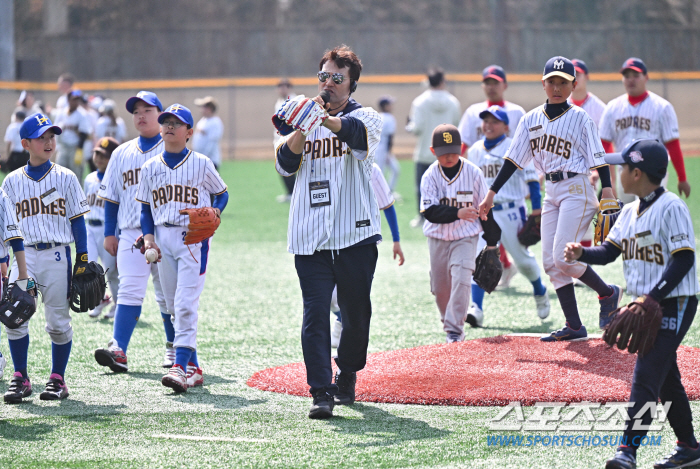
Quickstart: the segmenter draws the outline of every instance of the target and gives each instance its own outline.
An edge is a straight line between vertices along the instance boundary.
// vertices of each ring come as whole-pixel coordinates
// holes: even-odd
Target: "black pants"
[[[629,419],[624,434],[627,446],[639,447],[641,438],[647,434],[647,430],[633,430],[635,417],[647,402],[656,402],[660,400],[662,405],[666,402],[672,402],[668,415],[668,420],[678,440],[686,443],[693,435],[692,415],[688,399],[682,383],[677,363],[677,350],[694,319],[698,303],[697,296],[669,298],[661,302],[664,319],[653,347],[645,356],[637,359],[634,372],[630,400],[635,405],[628,409]],[[641,420],[642,425],[649,425],[652,421],[651,411],[646,411]]]
[[[372,312],[370,293],[378,255],[376,243],[350,247],[337,251],[324,250],[317,251],[312,255],[295,255],[295,264],[301,287],[304,307],[301,339],[308,382],[311,394],[324,390],[333,396],[337,391],[337,386],[332,381],[330,323],[330,306],[333,289],[337,285],[337,297],[342,316],[343,329],[340,340],[336,362],[339,369],[345,372],[355,372],[364,368],[367,354],[370,321]]]
[[[423,175],[427,170],[429,168],[430,164],[415,162],[415,176],[417,199],[418,212],[420,215],[421,209],[420,203],[421,199],[421,195],[420,190],[421,180]]]
[[[296,176],[295,174],[291,174],[293,175],[287,177],[283,176],[281,176],[283,182],[285,186],[286,191],[288,195],[292,195],[294,188]]]

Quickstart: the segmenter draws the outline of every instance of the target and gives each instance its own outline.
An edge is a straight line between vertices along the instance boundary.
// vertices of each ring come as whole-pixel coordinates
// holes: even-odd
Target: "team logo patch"
[[[448,144],[451,144],[453,140],[452,139],[452,134],[449,132],[444,132],[443,135],[444,142]]]
[[[87,207],[88,205],[88,201],[86,200],[84,200],[80,202],[80,205],[84,207]]]
[[[560,70],[563,69],[564,65],[564,64],[563,60],[556,60],[553,65],[553,68]]]
[[[427,199],[426,199],[422,202],[424,202],[424,205],[430,205],[431,203],[431,201]]]
[[[7,230],[9,231],[18,230],[17,225],[13,225],[15,224],[11,225],[7,225]]]
[[[644,160],[642,156],[641,152],[637,151],[631,151],[629,155],[630,158],[633,163],[638,163]]]
[[[106,186],[104,185],[100,185],[100,190],[106,190]]]
[[[678,235],[672,236],[671,239],[672,242],[678,242],[683,241],[688,239],[688,235],[686,234],[680,234]]]
[[[367,227],[365,226],[370,226],[371,223],[370,220],[362,220],[356,222],[356,228]]]
[[[594,154],[594,158],[603,158],[605,156],[605,152],[599,152]]]
[[[542,128],[542,125],[537,125],[537,126],[530,128],[529,131],[536,131]]]

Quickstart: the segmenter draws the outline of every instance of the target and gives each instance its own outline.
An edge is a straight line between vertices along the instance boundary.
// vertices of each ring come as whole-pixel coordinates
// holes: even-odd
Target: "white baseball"
[[[158,261],[159,255],[157,250],[153,248],[150,248],[145,251],[145,256],[147,261],[151,263],[154,263]]]

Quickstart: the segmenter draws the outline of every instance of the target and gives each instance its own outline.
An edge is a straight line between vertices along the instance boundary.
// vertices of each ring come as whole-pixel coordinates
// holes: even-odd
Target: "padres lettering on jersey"
[[[14,205],[8,196],[2,188],[0,188],[0,235],[3,241],[0,245],[0,257],[5,257],[9,254],[8,243],[13,239],[24,239],[15,213],[15,209]]]
[[[9,198],[15,206],[15,210],[26,245],[32,245],[38,243],[58,242],[67,244],[73,242],[73,238],[70,220],[89,212],[87,199],[74,172],[53,163],[46,174],[38,181],[31,179],[22,168],[12,172],[5,179],[2,186]]]
[[[647,294],[658,284],[673,254],[684,249],[695,251],[695,239],[693,225],[688,208],[678,196],[667,191],[642,213],[638,213],[639,200],[625,206],[606,239],[622,250],[624,272],[628,293],[633,296]],[[690,271],[668,297],[696,295],[699,290],[696,267],[694,264]]]
[[[340,250],[380,233],[381,228],[377,198],[372,187],[372,177],[374,157],[380,138],[382,123],[381,117],[374,109],[362,107],[351,99],[345,112],[340,113],[335,117],[350,116],[361,121],[365,127],[367,142],[367,151],[351,148],[345,142],[341,142],[334,133],[322,126],[307,136],[301,163],[296,175],[296,181],[290,205],[288,229],[288,251],[293,254],[310,255],[315,251],[325,249]],[[328,184],[327,193],[330,199],[330,204],[312,206],[310,183]],[[283,176],[291,176],[276,161],[276,170]]]
[[[482,120],[478,115],[483,111],[489,108],[489,101],[483,101],[469,106],[462,117],[458,126],[462,140],[466,144],[470,147],[483,138],[482,124]],[[514,133],[521,119],[526,114],[522,106],[506,101],[502,107],[507,112],[509,123],[507,136],[511,137]]]
[[[446,205],[459,208],[471,206],[478,207],[488,190],[483,174],[478,167],[460,156],[461,166],[458,174],[451,180],[446,177],[438,161],[434,162],[423,175],[421,182],[421,212],[433,205]],[[447,241],[451,241],[477,235],[483,231],[479,220],[470,221],[459,219],[451,223],[437,224],[426,221],[423,227],[423,231],[426,236]]]
[[[162,140],[148,151],[144,153],[139,146],[139,139],[136,138],[119,146],[112,154],[98,193],[99,198],[119,204],[118,219],[118,228],[123,230],[140,228],[141,204],[136,201],[136,195],[142,175],[142,168],[147,161],[163,152],[164,145]]]
[[[505,156],[521,168],[533,161],[536,168],[543,173],[562,171],[574,172],[587,175],[591,169],[605,165],[604,157],[605,153],[595,124],[587,113],[582,109],[573,105],[560,116],[551,120],[546,115],[543,104],[526,114],[519,124],[510,146]]]
[[[218,195],[226,191],[227,187],[216,170],[211,159],[191,150],[175,168],[170,168],[163,159],[162,154],[148,160],[142,169],[141,177],[136,196],[138,202],[150,205],[155,225],[168,225],[185,226],[189,222],[189,216],[178,213],[181,209],[207,207],[211,206],[211,195]]]
[[[92,220],[104,222],[104,206],[105,200],[97,196],[100,188],[101,182],[97,174],[97,170],[89,174],[84,181],[84,190],[90,211],[86,216],[86,220]]]
[[[604,102],[594,94],[589,92],[585,100],[580,106],[591,118],[595,124],[599,127],[602,115],[604,111],[606,106]],[[572,104],[573,104],[571,97],[567,101]]]
[[[504,156],[512,141],[510,138],[506,138],[490,150],[485,149],[483,140],[477,141],[467,152],[468,160],[480,168],[484,176],[487,187],[490,187],[493,183],[504,162]],[[494,204],[501,204],[516,201],[520,201],[530,192],[527,183],[531,181],[538,181],[538,176],[531,162],[522,170],[518,170],[508,180],[494,197]]]

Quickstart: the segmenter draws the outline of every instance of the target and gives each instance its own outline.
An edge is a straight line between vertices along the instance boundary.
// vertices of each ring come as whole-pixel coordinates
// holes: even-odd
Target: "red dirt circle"
[[[636,356],[609,346],[599,339],[576,342],[545,343],[534,337],[499,336],[450,344],[442,344],[369,354],[366,369],[358,372],[356,395],[357,401],[411,404],[480,406],[502,406],[517,400],[523,405],[532,405],[536,402],[624,402],[628,400]],[[293,363],[256,372],[248,381],[248,385],[262,390],[301,396],[309,396],[304,363]],[[678,350],[678,364],[688,397],[692,400],[700,400],[700,378],[696,367],[700,360],[700,349],[681,345]]]

